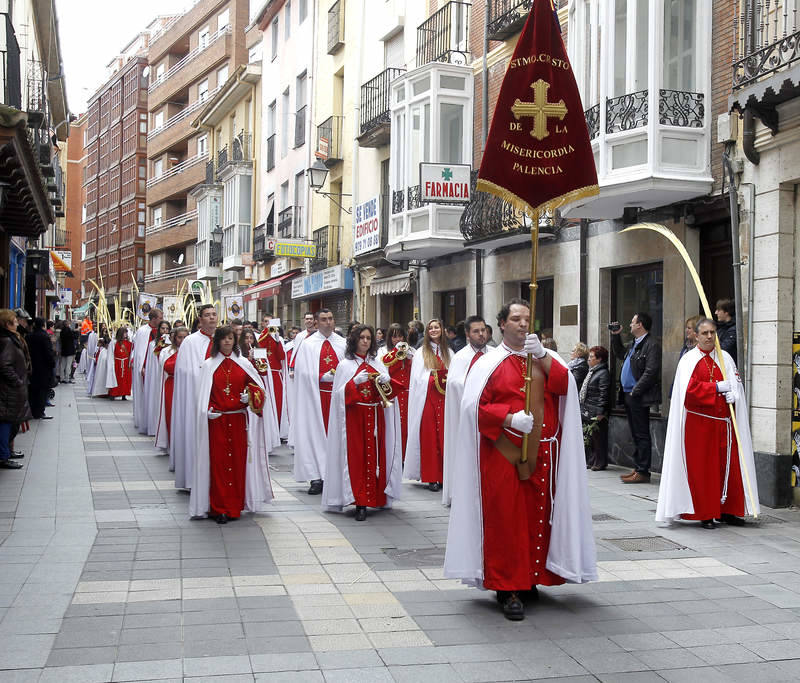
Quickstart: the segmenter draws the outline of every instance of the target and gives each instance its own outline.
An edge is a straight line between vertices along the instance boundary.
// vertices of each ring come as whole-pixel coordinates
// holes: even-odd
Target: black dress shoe
[[[742,527],[746,525],[746,523],[744,519],[728,513],[723,513],[721,516],[721,520],[722,522],[731,526]]]
[[[308,495],[320,495],[323,490],[323,480],[319,479],[320,480],[314,480],[310,482],[310,487],[308,491]]]
[[[365,521],[367,517],[367,513],[366,506],[357,506],[356,509],[355,520],[360,522],[361,521]]]
[[[216,521],[217,524],[225,524],[229,521],[229,517],[225,514],[221,514],[217,516]]]
[[[53,416],[49,415],[43,415],[37,419],[45,420],[49,420],[53,419]]]
[[[498,592],[498,599],[501,603],[505,618],[512,621],[520,621],[524,619],[524,606],[517,592],[502,592]]]
[[[431,491],[436,492],[441,491],[442,486],[441,483],[437,482],[433,482],[428,484],[428,489]]]
[[[20,451],[12,450],[11,452],[11,456],[9,456],[13,459],[21,459],[25,457],[24,453]]]
[[[706,520],[702,520],[701,523],[701,527],[705,529],[714,529],[717,527],[716,526],[713,519],[708,519]]]
[[[539,594],[537,586],[533,586],[528,590],[519,592],[519,596],[524,603],[532,602],[536,602],[539,598]]]
[[[24,466],[22,464],[15,462],[9,459],[0,460],[0,468],[7,469],[20,469]]]

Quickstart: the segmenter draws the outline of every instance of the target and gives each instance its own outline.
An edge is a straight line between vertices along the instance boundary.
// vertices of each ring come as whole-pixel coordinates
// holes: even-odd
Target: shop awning
[[[370,291],[371,295],[383,295],[409,292],[411,288],[411,271],[395,275],[373,279],[370,285]]]
[[[261,283],[249,287],[242,292],[244,298],[243,301],[246,302],[270,297],[278,294],[282,283],[289,278],[293,277],[298,271],[294,270]]]

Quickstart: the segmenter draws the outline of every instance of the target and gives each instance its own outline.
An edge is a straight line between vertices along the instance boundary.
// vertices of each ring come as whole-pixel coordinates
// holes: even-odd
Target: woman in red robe
[[[402,458],[405,462],[405,458],[408,432],[408,400],[411,370],[414,350],[407,342],[406,332],[402,325],[395,323],[389,327],[388,334],[389,343],[388,352],[381,358],[391,378],[399,410],[401,429],[402,451]]]
[[[132,376],[130,366],[130,361],[132,349],[132,344],[128,338],[128,331],[127,327],[121,327],[117,330],[116,337],[116,342],[114,346],[114,354],[113,363],[117,386],[113,388],[109,389],[109,396],[113,398],[119,396],[123,400],[127,400],[126,397],[131,394],[132,384]]]

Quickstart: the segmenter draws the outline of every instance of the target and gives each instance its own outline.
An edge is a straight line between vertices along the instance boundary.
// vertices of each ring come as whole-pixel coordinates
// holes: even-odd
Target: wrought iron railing
[[[266,246],[266,227],[262,225],[255,228],[253,234],[253,259],[257,261],[265,260],[267,255]]]
[[[47,112],[46,88],[47,78],[47,73],[42,63],[35,60],[28,60],[27,65],[27,76],[26,80],[27,88],[27,98],[26,105],[29,112]]]
[[[0,51],[2,58],[2,72],[3,88],[2,92],[3,104],[21,110],[22,106],[21,79],[20,49],[11,20],[7,13],[2,13],[5,24],[5,49]]]
[[[275,157],[276,139],[276,135],[272,133],[267,139],[267,161],[266,170],[269,171],[275,168]]]
[[[362,85],[361,90],[360,133],[365,134],[381,125],[390,123],[390,111],[391,107],[390,96],[390,83],[407,70],[403,68],[388,68]]]
[[[316,246],[316,256],[311,261],[310,267],[312,271],[316,271],[324,269],[328,267],[328,249],[329,225],[313,231],[313,241]]]
[[[317,156],[328,166],[332,166],[343,159],[341,141],[343,116],[331,116],[317,127]]]
[[[734,18],[734,46],[739,46],[738,54],[733,63],[733,88],[738,89],[788,67],[800,59],[800,25],[796,0],[745,0],[741,4],[742,9],[738,17]]]
[[[392,207],[391,212],[394,216],[394,214],[402,213],[405,209],[405,194],[404,190],[400,189],[401,190],[392,190]]]
[[[639,127],[646,126],[648,121],[648,89],[636,92],[628,93],[615,98],[609,98],[606,102],[606,134],[635,129]]]
[[[344,20],[345,14],[343,4],[343,0],[337,0],[328,11],[328,30],[327,53],[332,55],[339,50],[344,44]]]
[[[466,65],[469,58],[469,16],[471,4],[467,2],[457,1],[450,1],[432,15],[417,28],[417,40],[416,63],[418,67],[433,62],[439,61]]]
[[[296,228],[299,228],[299,226],[302,214],[301,207],[293,207],[289,206],[278,213],[278,221],[277,225],[278,237],[285,238],[295,237],[297,234]]]
[[[223,261],[223,246],[222,242],[217,242],[211,241],[209,244],[209,266],[212,267],[221,265]]]
[[[215,164],[213,160],[211,160],[206,163],[205,170],[205,184],[209,185],[214,184],[215,180]]]
[[[489,0],[489,12],[488,35],[491,40],[504,40],[521,30],[533,5],[533,0]]]
[[[599,134],[600,122],[600,105],[598,104],[585,111],[585,118],[590,140],[593,139]]]
[[[242,131],[233,139],[230,145],[226,145],[217,152],[217,174],[221,173],[229,164],[234,163],[251,161],[251,142],[252,138],[251,134]]]
[[[297,148],[301,146],[305,143],[306,121],[307,106],[302,106],[295,113],[294,147]]]
[[[659,120],[662,125],[679,126],[695,128],[702,128],[705,124],[705,114],[704,97],[703,93],[698,93],[661,89],[659,93]]]
[[[228,164],[228,149],[227,144],[217,151],[217,174],[222,170],[222,168]]]

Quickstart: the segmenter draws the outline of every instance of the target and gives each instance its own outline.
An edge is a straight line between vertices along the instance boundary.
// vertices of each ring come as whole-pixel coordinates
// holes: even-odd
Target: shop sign
[[[53,250],[56,255],[71,269],[72,265],[72,250]]]
[[[353,288],[353,279],[352,270],[341,265],[337,265],[302,277],[292,279],[292,299],[306,298],[329,291]]]
[[[316,258],[316,244],[303,242],[298,242],[279,240],[275,242],[274,252],[276,256],[282,256],[298,258]]]
[[[270,270],[270,277],[273,278],[277,277],[286,273],[290,270],[290,264],[289,259],[284,257],[277,260],[271,265]]]
[[[470,192],[470,180],[471,166],[467,164],[442,164],[420,163],[421,191],[421,201],[427,203],[468,203],[471,197]]]
[[[372,251],[381,247],[380,240],[380,197],[376,196],[354,208],[354,229],[353,256]]]

